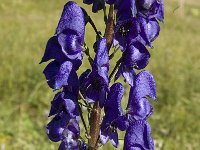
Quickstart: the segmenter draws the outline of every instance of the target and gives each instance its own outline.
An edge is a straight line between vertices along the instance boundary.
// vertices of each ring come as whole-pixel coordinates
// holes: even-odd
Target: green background
[[[0,150],[52,150],[57,149],[58,144],[50,142],[47,138],[45,132],[45,125],[49,120],[47,117],[50,106],[50,102],[55,94],[47,85],[42,72],[46,64],[39,65],[39,61],[43,55],[47,40],[53,35],[63,8],[63,5],[67,2],[64,0],[0,0]],[[164,24],[160,24],[161,28],[160,35],[153,44],[154,48],[150,50],[151,54],[151,59],[147,69],[151,71],[157,82],[158,102],[152,102],[155,111],[149,121],[152,128],[152,135],[155,140],[156,150],[196,150],[200,148],[200,50],[200,1],[191,0],[186,2],[184,10],[184,15],[180,15],[179,1],[165,0],[165,20]],[[104,33],[104,28],[102,12],[95,14],[91,14],[91,6],[87,7],[87,11],[95,22],[98,29]],[[92,44],[95,39],[95,35],[89,24],[86,31],[86,41],[92,52]],[[79,73],[89,67],[85,60],[80,69]],[[128,98],[128,86],[127,87],[126,94],[123,99],[124,106]],[[114,149],[109,144],[102,149]],[[120,141],[120,148],[123,148],[123,141]],[[111,62],[112,67],[115,63],[116,59]],[[116,56],[120,56],[119,52]]]

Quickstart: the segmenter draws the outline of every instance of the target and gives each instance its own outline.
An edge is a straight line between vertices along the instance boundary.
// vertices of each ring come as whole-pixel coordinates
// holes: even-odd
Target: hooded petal
[[[57,115],[51,120],[53,121],[49,122],[46,128],[46,131],[48,136],[51,141],[56,142],[60,141],[62,138],[64,129],[67,125],[69,121],[70,118],[65,113],[61,113]]]
[[[149,61],[150,55],[148,51],[144,45],[139,42],[135,42],[131,44],[124,53],[123,56],[123,60],[122,60],[124,64],[128,67],[131,67],[137,69],[142,69],[146,67]]]
[[[151,135],[151,130],[149,124],[145,121],[135,121],[137,122],[133,122],[129,127],[126,132],[124,140],[124,150],[133,150],[137,149],[148,150],[154,150],[153,138],[152,140],[150,133]]]
[[[146,26],[146,30],[145,30],[149,41],[152,42],[158,37],[160,29],[160,27],[157,21],[155,20],[157,19],[152,19],[148,21]]]
[[[65,30],[68,29],[75,31],[80,38],[80,43],[83,44],[84,38],[85,26],[84,15],[81,8],[74,2],[73,1],[68,1],[64,7],[60,20],[58,24],[58,26],[56,30],[56,33],[59,34]]]
[[[152,5],[150,9],[146,14],[146,16],[147,14],[149,18],[155,18],[162,22],[163,22],[164,18],[164,1],[162,0],[156,0]]]
[[[80,131],[79,122],[75,119],[71,119],[68,124],[64,131],[63,132],[63,137],[64,137],[62,142],[59,148],[61,150],[64,148],[64,150],[66,149],[79,150],[79,144],[78,139],[80,135]]]
[[[129,100],[128,105],[132,105],[131,103],[134,101],[138,101],[142,98],[145,98],[147,96],[153,99],[154,100],[156,100],[156,86],[155,81],[153,77],[150,73],[151,72],[145,71],[141,71],[138,75],[137,73],[135,80],[134,85],[135,86],[131,87],[129,95]]]
[[[69,133],[72,134],[72,138],[74,139],[78,139],[80,135],[80,132],[79,121],[75,119],[71,119],[68,124],[67,128],[65,129],[64,134],[65,137],[68,136]]]
[[[149,45],[147,46],[153,47],[151,46],[151,42],[152,42],[158,37],[160,29],[160,27],[156,19],[152,18],[154,19],[146,19],[141,17],[140,16],[138,20],[140,23],[141,27],[141,31],[140,35],[142,39],[141,42],[145,45]]]
[[[40,63],[48,61],[51,59],[55,59],[59,62],[63,62],[61,61],[65,60],[65,56],[62,52],[62,49],[59,43],[58,44],[58,40],[57,36],[54,36],[50,38],[47,43],[44,55]]]
[[[71,79],[77,78],[78,81],[78,78],[74,76],[77,74],[73,73],[74,70],[72,68],[72,63],[69,61],[67,61],[60,65],[57,61],[52,61],[52,62],[48,64],[46,68],[45,68],[43,72],[45,75],[48,83],[50,87],[56,90],[62,88],[60,87],[68,85],[68,78]]]
[[[115,76],[115,82],[120,76],[121,74],[124,78],[125,83],[126,82],[131,86],[133,86],[134,82],[135,76],[136,75],[134,70],[130,67],[127,67],[123,62],[120,66],[120,69],[119,67],[118,71]]]
[[[74,98],[76,97],[72,94],[69,93],[65,95],[65,99],[63,99],[63,103],[65,110],[71,117],[75,117],[79,115],[78,109],[77,104],[78,106],[77,101],[78,100]]]
[[[129,18],[135,17],[137,13],[136,4],[135,0],[118,0],[115,5],[115,9],[117,10],[117,21],[121,20],[121,21],[123,20],[124,21],[128,19]]]
[[[129,116],[135,120],[144,120],[144,119],[146,120],[153,112],[153,108],[150,103],[146,98],[142,98],[138,101],[136,101],[132,100],[132,104],[131,107],[128,108],[127,113],[131,115]]]
[[[58,112],[62,110],[62,105],[64,93],[62,92],[58,92],[54,97],[54,98],[51,103],[51,107],[50,112],[48,117],[49,117],[58,113],[60,113]]]
[[[107,39],[103,38],[99,40],[98,43],[97,50],[94,60],[94,65],[98,66],[99,67],[109,67],[109,60],[108,51],[107,47],[106,40]]]
[[[72,118],[75,118],[80,115],[79,114],[77,105],[78,101],[78,87],[75,87],[78,85],[74,85],[72,86],[68,86],[64,87],[62,92],[58,92],[55,96],[51,103],[51,108],[50,112],[49,117],[53,115],[57,114],[61,112],[65,112],[67,114]]]
[[[107,103],[105,107],[105,114],[108,115],[110,114],[108,113],[112,113],[112,118],[115,119],[119,116],[122,115],[123,115],[123,110],[121,105],[121,101],[124,93],[124,88],[122,84],[120,83],[115,83],[111,86],[110,91],[108,94],[108,98]]]
[[[158,0],[159,6],[159,8],[157,12],[156,17],[159,21],[163,22],[164,20],[164,2],[165,1],[161,0],[159,2]]]
[[[67,56],[68,55],[73,55],[78,53],[82,51],[82,48],[80,43],[79,42],[79,38],[73,30],[71,30],[67,29],[69,30],[64,30],[63,32],[58,35],[58,41],[62,48],[63,53]]]

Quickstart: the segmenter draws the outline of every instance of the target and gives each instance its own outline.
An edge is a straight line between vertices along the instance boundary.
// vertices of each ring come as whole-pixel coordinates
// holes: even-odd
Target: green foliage
[[[54,34],[55,29],[65,1],[34,0],[16,0],[10,1],[2,0],[0,7],[0,16],[1,20],[0,27],[0,96],[0,149],[41,150],[57,149],[57,145],[48,140],[45,133],[45,126],[47,122],[47,114],[50,106],[50,102],[53,97],[53,92],[48,88],[42,73],[44,66],[38,64],[43,54],[46,42],[50,36]],[[176,149],[187,150],[198,149],[200,146],[200,119],[199,107],[200,103],[200,66],[200,47],[199,43],[200,39],[200,22],[198,14],[200,10],[200,5],[185,5],[185,17],[181,18],[178,15],[177,10],[178,3],[167,1],[165,5],[166,9],[165,23],[161,25],[161,34],[154,44],[155,48],[151,50],[152,59],[150,60],[149,69],[155,77],[157,82],[158,102],[153,104],[155,109],[154,114],[150,121],[157,150],[178,150]],[[88,26],[86,40],[91,50],[95,37],[90,26]],[[98,29],[104,32],[104,26],[100,23],[103,19],[102,13],[98,14],[91,14],[92,18],[97,22]],[[126,95],[123,100],[126,103],[128,96],[128,91],[126,91]],[[87,63],[83,63],[82,70],[86,68]],[[106,149],[111,149],[109,143]],[[121,148],[124,141],[120,141]]]

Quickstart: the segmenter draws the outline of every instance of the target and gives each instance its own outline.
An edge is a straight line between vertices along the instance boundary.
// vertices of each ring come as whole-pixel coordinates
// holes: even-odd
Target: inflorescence
[[[115,17],[112,35],[112,47],[115,49],[121,49],[122,56],[117,62],[109,76],[111,54],[109,57],[110,49],[107,43],[107,39],[98,32],[93,22],[84,9],[80,7],[77,3],[70,1],[66,3],[54,35],[48,40],[43,58],[42,57],[41,63],[52,60],[46,67],[43,72],[47,80],[48,86],[55,91],[59,90],[51,102],[51,107],[49,116],[54,118],[47,124],[46,131],[49,139],[54,142],[62,141],[58,150],[74,150],[83,149],[81,150],[91,149],[91,145],[87,143],[80,132],[80,120],[82,120],[85,129],[86,137],[90,140],[91,136],[88,129],[91,125],[96,123],[100,124],[96,146],[92,149],[97,149],[101,146],[106,144],[110,140],[113,146],[117,148],[119,144],[118,131],[125,131],[124,144],[124,150],[154,150],[154,143],[151,137],[151,128],[147,121],[153,112],[153,108],[150,103],[148,98],[156,101],[156,86],[154,78],[149,71],[142,70],[147,66],[150,58],[150,54],[147,48],[153,48],[152,43],[158,36],[160,29],[158,21],[164,22],[164,15],[163,0],[82,0],[86,4],[93,4],[92,11],[95,13],[102,9],[104,10],[104,18],[106,15],[106,8],[107,4],[111,6],[115,9]],[[85,26],[89,23],[92,25],[97,35],[94,47],[95,57],[91,58],[89,49],[84,41],[85,33]],[[119,82],[116,82],[121,75],[125,82],[129,84],[130,88],[129,97],[127,104],[126,110],[123,110],[121,103],[125,90],[123,85]],[[92,112],[97,108],[92,106],[96,104],[104,113],[99,123],[91,119]],[[81,66],[84,55],[88,57],[91,67],[85,71],[78,77],[77,72]],[[89,125],[84,121],[83,108],[87,109]],[[114,78],[114,85],[110,82]],[[115,50],[111,56],[114,57]],[[103,21],[110,21],[106,19]]]

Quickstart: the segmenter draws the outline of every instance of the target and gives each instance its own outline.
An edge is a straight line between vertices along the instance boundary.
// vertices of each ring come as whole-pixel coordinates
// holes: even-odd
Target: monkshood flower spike
[[[149,48],[153,48],[152,43],[158,36],[160,31],[159,22],[164,22],[164,4],[163,0],[82,0],[86,4],[92,4],[92,12],[97,13],[102,9],[104,13],[101,23],[105,22],[105,33],[101,34],[96,25],[85,8],[81,8],[75,1],[68,1],[65,5],[59,21],[54,35],[48,40],[44,54],[40,63],[49,62],[43,72],[50,88],[56,91],[54,98],[52,98],[49,114],[50,120],[46,127],[46,133],[48,138],[53,142],[61,142],[57,150],[96,150],[105,145],[110,141],[114,148],[118,148],[120,144],[119,139],[124,141],[123,150],[154,150],[154,142],[151,136],[151,128],[148,119],[153,114],[153,108],[149,100],[156,101],[156,84],[153,75],[148,71],[143,69],[149,64],[150,55]],[[85,27],[88,23],[92,26],[95,36],[90,38],[96,39],[95,43],[88,44],[85,40]],[[118,58],[114,67],[112,58]],[[128,99],[126,94],[128,89],[124,87],[130,87]],[[89,66],[81,66],[82,64],[91,64]],[[106,9],[107,5],[109,8],[108,15]],[[120,136],[125,132],[124,139]],[[123,109],[127,103],[126,110]],[[94,47],[87,47],[92,44]],[[121,75],[125,81],[121,80]],[[117,53],[118,49],[122,50]],[[89,63],[84,62],[88,60]]]

